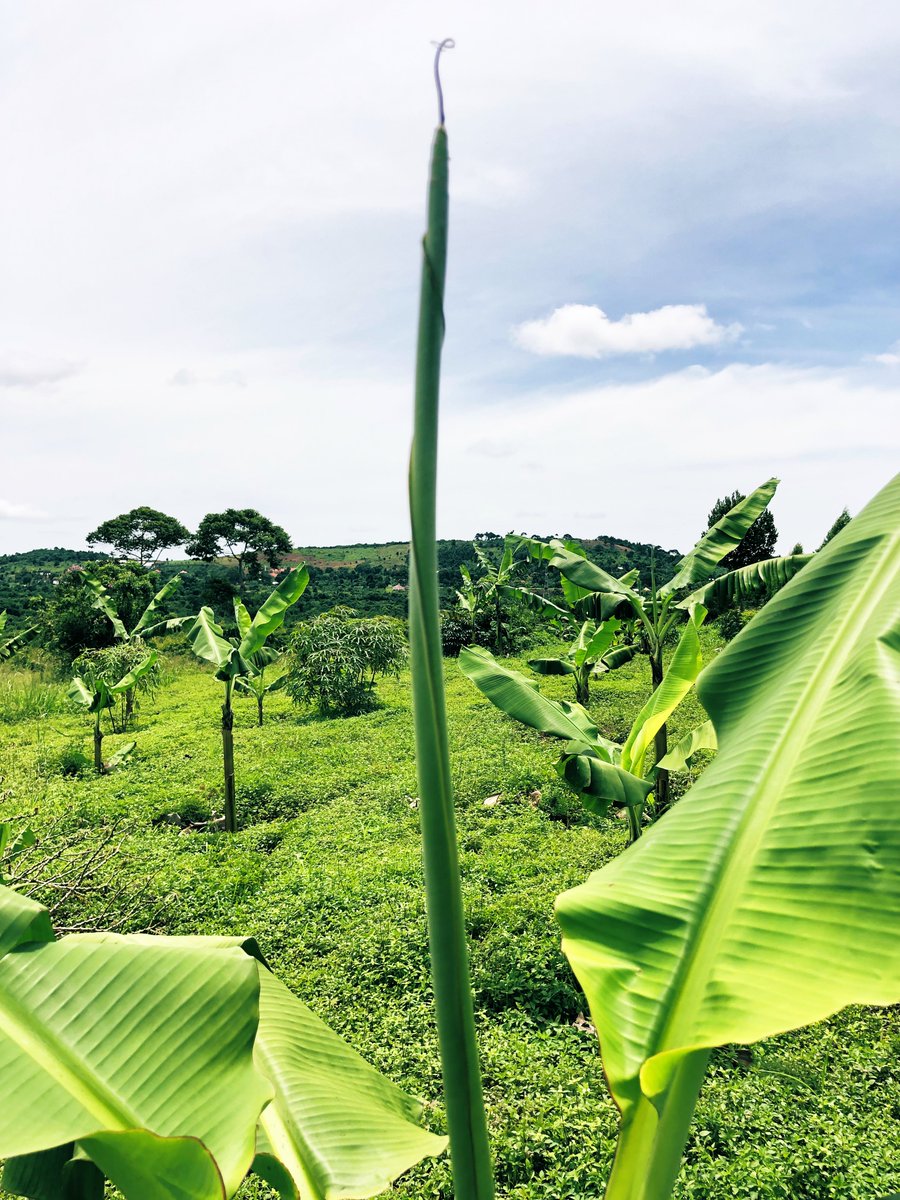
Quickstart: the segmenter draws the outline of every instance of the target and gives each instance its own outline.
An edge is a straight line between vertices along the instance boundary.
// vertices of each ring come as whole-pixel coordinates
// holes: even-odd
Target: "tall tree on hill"
[[[239,577],[242,582],[249,569],[250,573],[258,572],[260,557],[272,568],[279,566],[283,557],[292,551],[292,542],[286,531],[255,510],[230,508],[220,513],[209,513],[202,520],[196,534],[186,547],[188,556],[209,562],[225,554],[236,559]]]
[[[89,547],[98,544],[111,546],[115,558],[137,561],[141,567],[149,567],[158,561],[165,550],[184,544],[191,535],[186,527],[176,519],[150,507],[141,506],[104,522],[85,537]]]
[[[736,548],[729,553],[720,563],[720,567],[727,571],[735,570],[761,561],[773,558],[778,534],[771,511],[767,507],[753,523]],[[718,499],[708,515],[707,529],[711,529],[727,513],[746,498],[742,492],[736,491],[730,495]]]

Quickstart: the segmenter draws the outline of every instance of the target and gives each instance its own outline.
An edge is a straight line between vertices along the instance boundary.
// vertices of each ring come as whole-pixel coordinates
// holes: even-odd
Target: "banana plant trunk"
[[[660,769],[657,774],[654,787],[656,808],[658,816],[669,807],[669,771]],[[662,645],[655,648],[649,655],[651,674],[652,690],[655,691],[663,681],[664,674]],[[660,761],[668,752],[667,726],[663,724],[655,735],[654,742],[656,763]]]
[[[95,771],[99,774],[103,773],[102,747],[103,735],[101,727],[101,710],[99,710],[95,713],[93,733],[93,754]]]
[[[576,702],[586,707],[590,701],[590,667],[585,666],[576,669],[574,678],[576,698]]]
[[[264,709],[263,711],[264,702],[263,695],[261,694],[257,696],[258,724],[259,728],[263,726]]]
[[[124,701],[123,732],[127,730],[134,712],[135,702],[135,688],[131,687],[125,693]]]
[[[224,775],[224,808],[225,830],[231,833],[236,832],[235,782],[234,767],[233,727],[232,690],[233,684],[231,680],[226,683],[225,700],[222,706],[222,732]]]

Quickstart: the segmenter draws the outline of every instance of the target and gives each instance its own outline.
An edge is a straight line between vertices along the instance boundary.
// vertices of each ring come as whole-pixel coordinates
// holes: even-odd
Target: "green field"
[[[26,672],[0,671],[0,817],[27,816],[48,851],[65,845],[71,855],[96,845],[114,822],[122,850],[86,882],[94,888],[61,909],[57,922],[169,933],[239,933],[255,935],[279,976],[376,1066],[425,1102],[428,1125],[442,1130],[441,1082],[432,1011],[415,790],[408,674],[378,684],[382,707],[366,716],[326,721],[275,694],[260,730],[250,701],[236,701],[237,797],[243,830],[233,838],[201,828],[220,805],[219,684],[194,662],[171,652],[165,659],[165,686],[139,712],[136,755],[125,768],[105,778],[75,771],[78,751],[89,754],[88,719],[66,708],[62,685],[48,684],[40,695]],[[612,1158],[616,1115],[605,1089],[595,1037],[584,1018],[586,1006],[561,952],[552,913],[553,897],[620,852],[626,843],[621,822],[593,820],[553,772],[554,748],[487,705],[453,662],[446,660],[450,730],[474,988],[499,1197],[521,1200],[578,1200],[599,1195]],[[851,1009],[820,1025],[752,1047],[725,1046],[714,1053],[692,1128],[677,1197],[815,1200],[877,1200],[900,1188],[896,1134],[900,1108],[900,1012]],[[592,712],[606,736],[622,737],[648,690],[646,659],[640,659],[596,684]],[[408,1200],[452,1196],[446,1159],[416,1167],[390,1194]],[[674,733],[686,731],[700,715],[693,695],[676,714]],[[567,680],[543,679],[547,694],[568,698]],[[707,657],[721,646],[714,630],[703,631]],[[27,715],[29,686],[47,715]],[[251,1181],[241,1196],[275,1195]]]

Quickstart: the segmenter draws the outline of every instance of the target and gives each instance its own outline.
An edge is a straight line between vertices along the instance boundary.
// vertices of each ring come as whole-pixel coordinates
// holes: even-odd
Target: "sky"
[[[617,536],[687,550],[717,497],[780,477],[772,507],[785,553],[798,541],[814,549],[844,505],[856,513],[900,465],[900,8],[891,0],[739,0],[645,0],[641,5],[527,0],[380,3],[265,0],[0,1],[0,162],[0,554],[55,544],[78,549],[100,521],[141,504],[163,509],[193,529],[207,511],[253,506],[285,527],[298,545],[387,541],[407,537],[405,474],[411,425],[413,357],[427,162],[435,115],[431,42],[453,36],[442,67],[451,155],[451,224],[439,487],[439,535],[466,538],[480,531]]]

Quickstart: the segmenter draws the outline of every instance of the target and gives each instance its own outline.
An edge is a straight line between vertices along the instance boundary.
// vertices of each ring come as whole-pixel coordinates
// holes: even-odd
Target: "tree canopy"
[[[821,550],[826,545],[850,522],[851,518],[848,509],[845,507],[833,523],[826,535],[819,549]]]
[[[220,513],[208,513],[201,522],[196,534],[186,547],[188,556],[209,562],[227,553],[236,560],[239,574],[242,580],[249,566],[251,575],[258,568],[260,557],[274,569],[292,549],[292,542],[287,532],[254,509],[236,509],[230,508]]]
[[[753,523],[737,547],[724,558],[719,565],[727,572],[773,557],[778,537],[778,533],[771,511],[767,508]],[[729,495],[718,499],[709,514],[707,528],[711,528],[734,506],[746,498],[739,490]]]
[[[115,557],[136,561],[142,566],[147,567],[157,562],[165,550],[185,543],[190,536],[188,529],[176,519],[158,510],[145,506],[140,506],[106,521],[86,536],[87,545],[99,544],[112,546]]]

